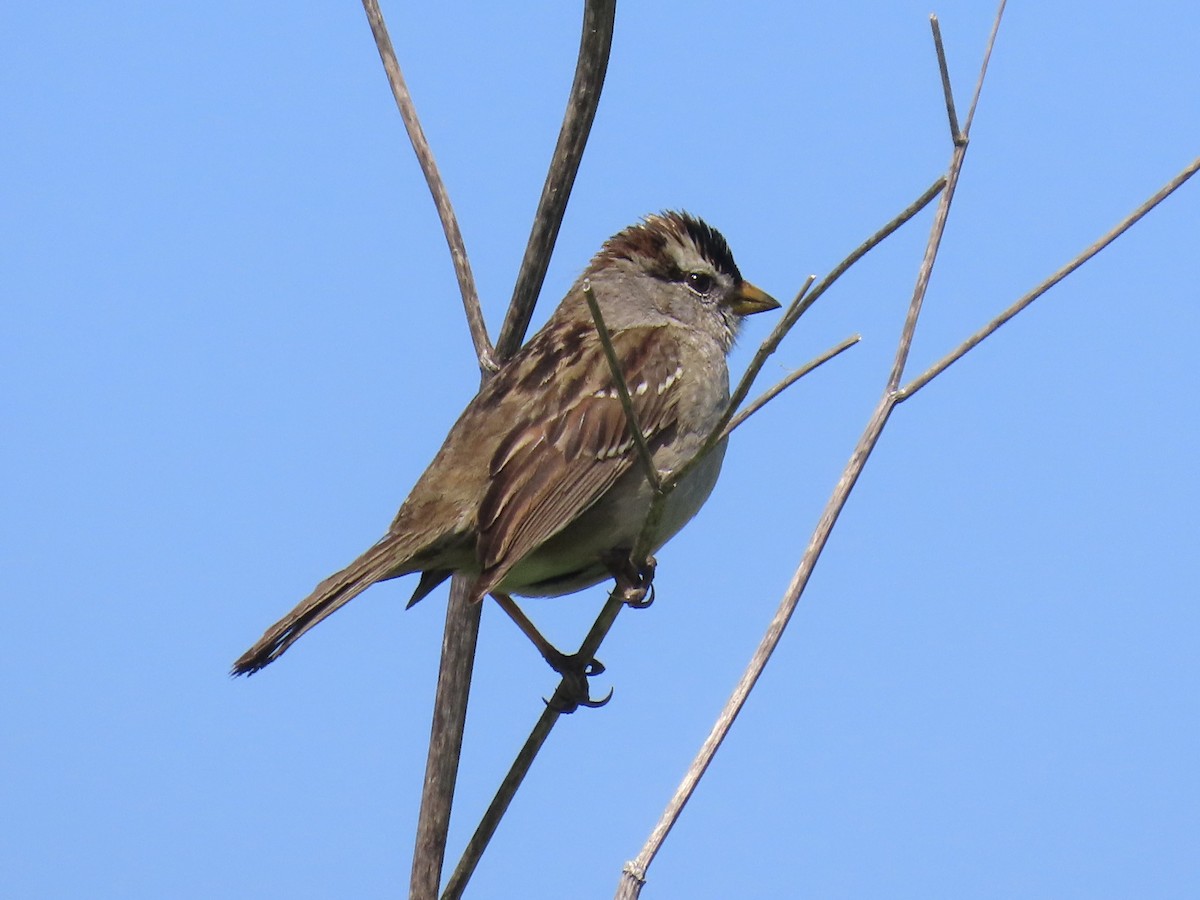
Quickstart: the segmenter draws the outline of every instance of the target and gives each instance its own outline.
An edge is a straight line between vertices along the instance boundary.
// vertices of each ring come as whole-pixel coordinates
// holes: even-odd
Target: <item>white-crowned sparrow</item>
[[[326,580],[234,663],[233,674],[252,674],[273,661],[305,632],[375,582],[415,572],[422,573],[410,606],[455,572],[473,575],[476,601],[491,591],[543,597],[570,593],[598,583],[610,575],[612,558],[633,548],[653,496],[582,287],[589,282],[608,329],[644,436],[660,473],[682,465],[695,454],[723,412],[730,393],[726,358],[745,315],[779,307],[775,300],[743,279],[722,234],[684,212],[653,215],[609,238],[542,329],[481,389],[449,432],[445,442],[400,509],[387,533],[358,559]],[[660,547],[698,511],[715,485],[725,450],[723,441],[670,493],[652,549]]]

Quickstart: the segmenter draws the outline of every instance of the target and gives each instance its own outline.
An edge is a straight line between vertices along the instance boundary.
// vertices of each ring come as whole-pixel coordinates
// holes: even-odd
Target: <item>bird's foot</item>
[[[593,658],[585,658],[580,654],[567,655],[554,650],[552,654],[545,654],[546,660],[562,679],[553,696],[548,700],[543,700],[549,708],[562,714],[570,714],[580,707],[599,708],[605,706],[611,699],[613,692],[611,688],[603,698],[593,699],[590,694],[589,677],[603,673],[606,669],[601,662]]]
[[[627,555],[614,555],[607,563],[616,583],[615,591],[619,593],[624,603],[631,608],[642,609],[649,607],[654,601],[655,596],[653,582],[657,563],[653,556],[648,557],[644,563],[638,565]]]

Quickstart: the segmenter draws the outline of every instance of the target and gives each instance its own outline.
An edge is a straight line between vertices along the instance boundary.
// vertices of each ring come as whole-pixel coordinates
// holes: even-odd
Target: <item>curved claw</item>
[[[589,699],[585,701],[581,701],[580,705],[595,709],[600,708],[608,704],[612,698],[615,690],[611,687],[604,697],[599,699]]]
[[[567,687],[568,682],[565,678],[550,700],[542,698],[545,705],[549,708],[561,714],[571,714],[581,707],[596,709],[607,705],[613,696],[614,691],[611,687],[603,698],[593,699],[588,692],[586,682],[581,685],[574,685]]]
[[[625,605],[633,609],[644,609],[650,607],[653,603],[655,599],[655,588],[652,583],[645,587],[639,588],[634,590],[628,591],[624,600]]]
[[[547,662],[562,676],[562,680],[554,694],[549,700],[543,697],[543,702],[550,708],[562,714],[570,714],[580,707],[598,708],[608,704],[613,692],[611,688],[606,696],[600,699],[591,699],[588,678],[601,674],[606,670],[604,664],[595,658],[583,659],[580,654],[568,655],[557,653],[553,657],[547,656]]]

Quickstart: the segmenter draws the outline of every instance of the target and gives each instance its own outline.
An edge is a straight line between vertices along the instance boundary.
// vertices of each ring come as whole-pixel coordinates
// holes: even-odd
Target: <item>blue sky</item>
[[[409,581],[374,588],[251,681],[227,679],[228,665],[270,622],[379,535],[473,390],[476,374],[443,239],[357,4],[13,5],[0,58],[3,313],[0,565],[3,569],[0,893],[15,897],[398,896],[407,882],[444,607],[443,591],[406,613]],[[1190,897],[1200,894],[1200,692],[1196,444],[1200,184],[1193,183],[895,414],[847,508],[777,656],[650,874],[645,897]],[[747,278],[782,298],[825,271],[938,177],[951,153],[924,4],[726,4],[622,4],[606,90],[535,321],[540,322],[604,238],[650,210],[687,207],[724,231]],[[854,269],[803,321],[765,373],[774,378],[855,331],[864,341],[739,430],[713,500],[660,557],[657,604],[622,616],[602,651],[612,704],[561,721],[479,869],[469,897],[610,897],[623,862],[636,854],[760,637],[884,381],[929,227],[928,212]],[[1196,4],[1154,1],[1140,5],[1012,4],[1002,31],[911,361],[914,374],[1090,243],[1200,152]],[[477,9],[434,4],[387,4],[394,41],[461,221],[493,334],[503,314],[559,122],[579,38],[577,4],[542,2]],[[556,682],[498,610],[486,609],[450,854],[462,845]],[[960,105],[965,107],[992,17],[987,3],[938,7]],[[563,646],[578,640],[603,600],[599,591],[527,607]],[[738,371],[772,322],[753,320],[732,362]]]

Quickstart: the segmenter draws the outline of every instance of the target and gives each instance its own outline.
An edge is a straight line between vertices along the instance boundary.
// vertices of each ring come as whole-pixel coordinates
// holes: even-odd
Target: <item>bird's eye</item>
[[[700,295],[706,295],[711,291],[714,285],[714,280],[711,275],[701,272],[689,272],[685,277],[686,285]]]

